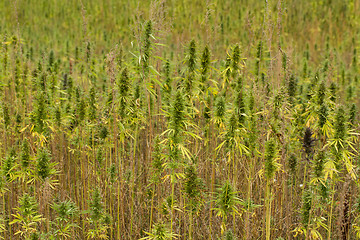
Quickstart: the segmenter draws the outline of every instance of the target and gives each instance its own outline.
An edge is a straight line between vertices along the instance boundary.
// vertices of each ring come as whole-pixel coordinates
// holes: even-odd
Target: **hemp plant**
[[[198,175],[196,169],[196,165],[192,164],[189,164],[185,169],[184,181],[184,185],[183,190],[186,196],[187,201],[186,203],[186,207],[189,213],[189,239],[192,240],[193,238],[193,217],[194,213],[198,212],[200,208],[200,207],[203,203],[202,197],[203,185],[202,179],[198,177]]]
[[[52,222],[52,224],[56,230],[54,232],[55,237],[63,240],[72,238],[72,234],[75,228],[79,227],[78,226],[75,222],[75,220],[79,214],[79,210],[75,203],[70,200],[66,200],[56,203],[56,202],[52,204],[51,208],[55,211],[57,215],[56,216],[55,221]]]
[[[171,233],[165,224],[160,222],[160,223],[155,224],[151,232],[146,232],[146,233],[148,236],[138,239],[140,240],[168,240],[177,239],[177,235],[173,233]]]
[[[59,172],[57,170],[55,167],[58,163],[54,162],[51,162],[51,155],[46,148],[41,148],[37,154],[36,157],[36,173],[39,180],[43,182],[47,182],[51,188],[53,188],[58,184],[56,179],[52,179],[51,177]]]
[[[266,179],[265,202],[265,208],[266,212],[265,216],[266,228],[266,240],[270,240],[271,238],[271,211],[272,213],[271,206],[272,198],[271,185],[277,171],[279,170],[281,166],[277,161],[277,152],[275,140],[271,138],[266,142],[265,146],[265,150],[264,159],[265,160],[263,172]]]
[[[193,86],[195,79],[196,61],[196,45],[195,40],[191,40],[189,46],[188,50],[187,63],[187,67],[188,67],[187,71],[187,75],[185,79],[185,83],[184,87],[187,93],[191,94],[193,89]],[[204,67],[202,70],[204,71]]]
[[[240,213],[238,206],[241,202],[237,195],[237,191],[234,191],[233,186],[229,183],[231,182],[226,181],[222,186],[218,188],[214,201],[215,201],[215,208],[212,210],[215,210],[217,216],[221,217],[222,218],[221,229],[221,234],[225,234],[223,233],[226,232],[227,228],[227,222],[228,216],[232,214],[232,215],[236,214],[239,215]]]
[[[41,214],[38,213],[37,208],[38,204],[35,199],[35,198],[30,195],[26,193],[19,199],[19,207],[15,208],[16,212],[17,213],[13,214],[14,220],[10,222],[10,226],[11,225],[15,224],[20,227],[15,233],[15,235],[20,235],[23,239],[27,240],[31,239],[32,234],[39,232],[39,225],[44,219]]]
[[[102,197],[98,188],[97,188],[93,191],[92,196],[89,205],[90,209],[84,212],[89,214],[90,215],[87,219],[87,221],[90,226],[89,230],[87,232],[87,238],[90,239],[107,239],[109,238],[108,233],[109,227],[110,229],[109,222],[109,216],[105,213],[104,212],[104,206],[102,201]]]
[[[211,54],[208,46],[205,46],[201,57],[201,65],[200,69],[201,79],[201,85],[200,87],[201,91],[205,92],[205,89],[207,89],[207,84],[210,61],[210,58]]]

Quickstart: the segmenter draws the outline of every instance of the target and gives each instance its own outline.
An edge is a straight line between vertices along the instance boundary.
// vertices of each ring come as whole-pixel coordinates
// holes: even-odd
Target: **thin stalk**
[[[156,189],[154,184],[152,192],[151,204],[150,215],[150,224],[149,222],[150,228],[150,233],[152,229],[153,213],[153,209],[154,201],[155,191]]]
[[[118,220],[117,229],[117,239],[121,239],[120,235],[121,231],[120,224],[120,213],[123,213],[123,204],[121,204],[121,201],[123,201],[123,191],[120,190],[123,189],[122,182],[122,162],[121,153],[124,152],[124,140],[123,142],[122,140],[120,157],[119,176],[120,174],[119,179],[117,191],[117,213],[117,222]],[[124,214],[121,214],[122,218],[121,219],[123,228],[125,229],[125,225]]]
[[[132,169],[133,179],[131,189],[131,215],[130,232],[130,236],[132,236],[133,224],[134,202],[134,197],[135,191],[134,193],[135,179],[135,166],[137,142],[138,128],[138,126],[140,125],[136,124],[136,127],[134,139],[133,159],[132,164]]]
[[[247,214],[245,222],[246,234],[246,239],[250,239],[250,203],[252,192],[252,181],[253,163],[253,156],[250,161],[249,175],[248,180],[248,186],[247,199],[248,203],[247,210]]]
[[[328,226],[328,234],[327,239],[330,240],[331,240],[331,235],[332,219],[333,211],[334,199],[334,195],[335,183],[333,180],[332,185],[332,197],[330,209],[329,219]]]
[[[86,209],[85,206],[85,200],[84,196],[85,186],[84,173],[82,157],[81,152],[82,134],[81,129],[81,125],[79,128],[79,135],[80,140],[79,147],[79,156],[81,172],[80,175],[82,184],[83,184],[81,192],[81,201],[82,209]],[[85,229],[85,221],[83,221],[83,229]]]
[[[174,207],[174,192],[175,184],[173,180],[172,182],[172,191],[171,196],[172,200],[171,205],[171,235],[173,232],[173,223]],[[172,168],[172,176],[174,176],[174,171]]]
[[[266,240],[270,240],[271,228],[271,195],[269,179],[267,179],[266,186]]]
[[[192,224],[192,222],[193,218],[192,220],[193,216],[192,211],[190,211],[189,226],[189,240],[192,240],[192,230],[193,232],[192,227],[193,222]]]
[[[211,191],[212,195],[214,193],[215,177],[215,162],[213,158],[212,161],[212,169],[211,176],[212,174],[211,181]],[[210,235],[212,239],[212,216],[213,218],[212,213],[213,203],[211,200],[210,205],[210,219],[209,221]]]
[[[121,206],[120,201],[120,183],[118,183],[117,194],[117,239],[120,239],[120,204]],[[118,180],[121,181],[121,180],[122,179]]]
[[[236,190],[236,181],[235,177],[237,176],[237,167],[235,165],[235,152],[234,150],[230,151],[232,152],[233,164],[233,185],[235,188]],[[233,212],[233,231],[235,234],[235,228],[236,216],[234,210]]]

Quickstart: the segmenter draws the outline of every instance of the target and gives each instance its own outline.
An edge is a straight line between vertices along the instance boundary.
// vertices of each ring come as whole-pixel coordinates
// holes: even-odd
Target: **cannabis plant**
[[[146,232],[147,236],[140,239],[138,240],[168,240],[177,239],[177,235],[173,233],[172,234],[164,223],[158,223],[156,224],[155,224],[151,232]]]
[[[39,230],[39,225],[44,219],[41,214],[38,213],[37,208],[38,205],[34,197],[26,193],[19,199],[19,207],[14,208],[17,213],[13,214],[14,220],[10,222],[10,225],[16,224],[19,228],[15,233],[15,235],[19,235],[26,240],[30,240],[31,235]]]
[[[54,233],[55,237],[62,239],[71,239],[74,228],[77,228],[78,226],[75,222],[76,217],[79,215],[79,210],[75,203],[70,200],[66,200],[61,202],[55,203],[53,203],[51,207],[56,213],[57,214],[55,220],[52,224],[53,224],[55,229]]]
[[[90,217],[86,219],[90,225],[90,229],[87,232],[87,238],[90,239],[107,239],[109,238],[108,233],[109,226],[108,217],[103,211],[104,211],[104,206],[102,201],[102,197],[98,188],[97,188],[92,192],[92,197],[89,203],[89,205],[90,209],[85,213],[89,213]]]
[[[57,171],[55,167],[58,163],[54,162],[51,162],[51,155],[46,148],[41,148],[37,154],[36,157],[36,171],[38,178],[42,181],[48,180],[49,178],[49,182],[52,186],[56,184],[56,180],[54,179],[50,179],[51,176],[57,173]]]
[[[233,190],[233,186],[227,181],[219,188],[218,189],[215,199],[214,199],[216,208],[215,206],[214,210],[216,211],[216,215],[222,218],[221,229],[221,233],[223,234],[226,230],[227,220],[228,216],[232,214],[236,215],[240,214],[240,212],[238,206],[240,204],[240,200],[237,195],[237,194],[238,193]]]

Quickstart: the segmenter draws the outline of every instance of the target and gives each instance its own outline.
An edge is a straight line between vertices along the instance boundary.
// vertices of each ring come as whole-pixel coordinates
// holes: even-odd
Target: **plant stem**
[[[332,184],[332,193],[331,202],[330,211],[328,223],[328,234],[327,239],[330,240],[331,240],[331,235],[332,219],[333,210],[334,200],[334,195],[335,183],[333,179]]]
[[[271,228],[271,195],[269,179],[267,179],[266,186],[266,220],[266,240],[270,240]]]

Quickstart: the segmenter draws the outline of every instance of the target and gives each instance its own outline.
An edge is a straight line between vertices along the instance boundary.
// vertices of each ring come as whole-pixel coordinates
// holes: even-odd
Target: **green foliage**
[[[226,223],[227,217],[231,214],[240,214],[238,207],[240,203],[240,199],[238,198],[237,194],[238,193],[233,190],[233,186],[227,181],[217,190],[215,200],[215,206],[217,206],[213,209],[216,211],[216,215],[221,217],[222,219],[221,230],[222,234],[226,229]]]
[[[233,47],[232,60],[232,70],[233,76],[231,77],[235,77],[239,69],[240,57],[240,49],[239,45],[235,45],[234,49]]]
[[[326,160],[325,152],[324,151],[320,151],[317,155],[314,161],[314,163],[313,167],[314,175],[316,178],[319,178],[323,176],[324,164]]]
[[[62,239],[71,239],[72,237],[72,232],[74,228],[79,227],[74,223],[75,218],[79,215],[79,210],[75,203],[70,200],[65,200],[65,201],[54,203],[51,207],[56,213],[57,214],[55,220],[52,225],[54,225],[56,230],[54,232],[55,237]]]
[[[289,79],[288,86],[288,90],[289,100],[292,104],[294,100],[295,95],[296,97],[297,87],[297,82],[294,76],[295,75],[291,75]]]
[[[321,105],[319,110],[318,112],[318,116],[319,120],[318,121],[319,129],[323,129],[323,128],[326,123],[328,116],[328,107],[327,109],[326,105]]]
[[[168,60],[166,60],[163,67],[163,73],[165,80],[165,81],[162,88],[163,92],[164,102],[168,104],[171,96],[172,88],[172,80],[170,70],[171,72],[170,61]]]
[[[5,128],[7,128],[9,126],[10,122],[10,118],[8,106],[4,105],[6,106],[3,106],[3,119]]]
[[[203,91],[206,87],[205,84],[207,80],[207,75],[209,71],[210,59],[211,54],[208,46],[206,45],[204,48],[201,58],[201,68],[200,66],[201,80],[202,84],[203,84],[202,89]],[[190,62],[189,64],[189,69],[190,67]]]
[[[234,240],[238,239],[236,238],[231,230],[227,230],[225,234],[223,235],[225,235],[223,239],[226,240]]]
[[[348,120],[351,125],[354,126],[354,125],[356,121],[356,113],[357,109],[355,104],[353,103],[352,103],[350,108],[349,111],[349,118]]]
[[[44,220],[40,214],[38,214],[37,207],[38,205],[36,201],[33,197],[28,194],[24,194],[19,200],[19,207],[15,208],[16,212],[17,213],[13,214],[14,219],[10,224],[10,225],[17,224],[21,226],[20,230],[14,233],[16,234],[14,235],[19,235],[24,239],[26,240],[31,239],[32,234],[36,233],[39,229],[39,223],[43,221]]]
[[[93,193],[92,196],[92,198],[89,205],[90,209],[90,217],[92,221],[99,221],[103,215],[103,205],[99,189],[96,188]]]
[[[90,90],[89,97],[89,111],[88,116],[89,114],[89,120],[94,121],[96,118],[97,113],[96,104],[96,91],[93,85]]]
[[[161,181],[161,175],[163,172],[164,168],[163,164],[164,165],[163,157],[161,153],[160,137],[156,137],[155,140],[153,153],[152,160],[152,172],[153,176],[152,177],[152,181],[155,183],[160,183]]]
[[[296,154],[291,154],[288,159],[288,163],[289,169],[291,173],[292,174],[294,175],[296,173],[298,161],[296,156],[294,155]]]
[[[198,176],[195,165],[192,164],[187,166],[185,170],[184,183],[184,188],[183,190],[186,195],[188,199],[188,206],[189,210],[194,212],[194,211],[198,210],[203,201],[202,199],[203,183],[202,179],[198,177]]]
[[[150,20],[148,20],[145,25],[145,28],[143,40],[143,62],[143,67],[145,75],[146,76],[147,76],[149,69],[149,62],[151,54],[151,38],[153,38],[152,33],[152,21]]]
[[[311,129],[310,128],[306,128],[304,133],[304,137],[303,138],[302,143],[307,160],[311,160],[313,155],[313,151],[314,144],[316,140],[313,137],[313,133]]]
[[[255,70],[255,76],[259,77],[260,69],[260,63],[262,59],[263,55],[262,51],[263,45],[262,41],[259,41],[257,47],[256,57]]]
[[[339,141],[344,141],[346,136],[346,125],[345,112],[343,108],[341,107],[340,106],[337,110],[335,119],[335,123],[334,127],[335,129],[335,133],[334,138],[338,140]]]
[[[331,84],[329,88],[331,96],[330,94],[330,100],[333,102],[335,102],[337,98],[337,86],[335,82],[331,82]]]
[[[177,235],[172,233],[171,232],[164,223],[156,223],[151,232],[147,233],[149,232],[146,233],[148,236],[138,239],[140,240],[166,240],[177,239]]]
[[[317,94],[317,101],[318,105],[322,106],[324,103],[326,95],[326,90],[325,83],[323,82],[321,82],[318,89]]]
[[[225,100],[223,96],[219,96],[216,101],[215,106],[215,116],[217,119],[218,123],[221,123],[223,120],[225,113]]]
[[[195,80],[196,61],[196,44],[194,40],[191,40],[189,45],[187,61],[188,71],[188,75],[186,76],[185,83],[184,87],[187,93],[191,93],[193,89],[194,80]],[[203,71],[204,71],[203,67],[202,70]]]
[[[273,178],[276,171],[279,167],[279,165],[277,162],[277,155],[276,144],[275,142],[272,138],[266,142],[265,147],[265,165],[264,170],[265,176],[267,179],[271,179]]]
[[[358,197],[359,151],[359,125],[357,113],[359,106],[359,4],[355,0],[263,1],[167,1],[163,0],[125,1],[43,1],[28,0],[24,1],[0,1],[0,100],[1,104],[0,185],[0,239],[171,239],[177,237],[183,239],[279,239],[283,238],[306,239],[360,238],[360,214],[355,203],[351,212],[347,204]],[[31,213],[26,219],[20,204],[25,204]],[[346,197],[337,190],[345,187],[349,190]]]
[[[311,191],[310,189],[307,189],[303,191],[303,198],[302,215],[302,222],[305,227],[308,226],[310,215],[311,206],[312,202],[312,198]]]
[[[236,108],[238,122],[241,127],[244,124],[245,120],[245,115],[246,117],[245,110],[245,104],[243,91],[241,85],[243,84],[239,83],[238,84],[238,90],[236,94],[235,104]],[[239,78],[239,82],[243,81],[241,80],[243,79]]]
[[[172,130],[173,128],[173,141],[176,143],[178,140],[179,135],[185,126],[184,119],[185,121],[185,115],[184,110],[185,112],[184,100],[182,92],[179,89],[176,93],[173,104],[172,104],[170,120],[170,126]]]
[[[108,235],[107,234],[109,228],[108,218],[107,214],[104,213],[104,206],[102,201],[102,197],[98,188],[95,188],[95,189],[92,194],[91,200],[89,202],[89,210],[86,212],[90,214],[90,218],[87,219],[89,223],[91,226],[88,231],[87,234],[88,239],[108,239]]]
[[[195,71],[196,67],[196,45],[195,40],[191,40],[189,45],[189,49],[187,65],[188,65],[189,73],[193,73]],[[204,50],[205,54],[203,54],[202,63],[202,67],[206,67],[206,66],[209,62],[208,56],[209,58],[209,54],[208,52]],[[205,49],[207,49],[206,47]]]
[[[235,131],[237,128],[237,121],[236,117],[234,113],[232,113],[228,121],[227,126],[227,131],[225,136],[226,144],[227,142],[227,147],[230,149],[234,144]]]
[[[55,110],[55,113],[54,116],[55,114],[54,118],[56,119],[54,119],[57,126],[60,127],[61,125],[61,109],[59,109],[58,106]]]
[[[37,165],[36,166],[38,176],[43,180],[44,180],[50,176],[53,173],[52,168],[53,164],[49,161],[51,161],[51,156],[49,152],[45,149],[43,148],[38,151],[36,158]]]
[[[11,181],[12,176],[13,174],[13,170],[15,162],[15,158],[12,154],[8,154],[4,160],[3,158],[2,165],[2,175],[5,176],[5,177],[8,182]]]
[[[21,164],[23,168],[27,168],[29,166],[30,160],[30,147],[29,143],[27,139],[24,139],[21,146],[21,153],[20,157],[21,161]]]
[[[4,234],[5,234],[6,230],[3,217],[0,217],[0,234]],[[4,239],[1,235],[0,235],[0,239]]]

